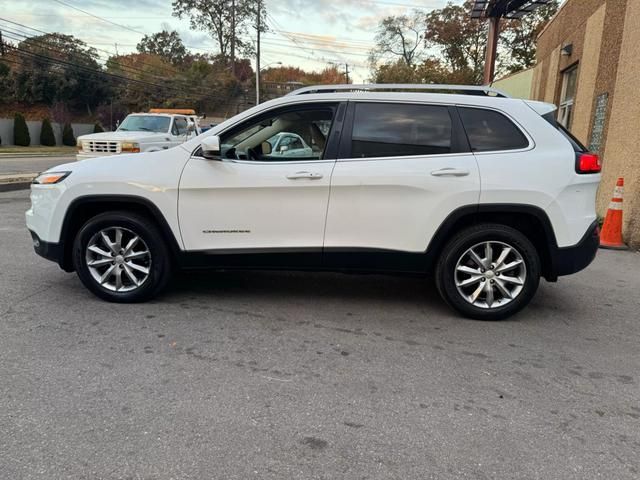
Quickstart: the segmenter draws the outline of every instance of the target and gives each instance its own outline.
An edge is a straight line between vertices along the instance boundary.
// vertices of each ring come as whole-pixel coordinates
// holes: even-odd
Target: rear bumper
[[[551,260],[552,268],[547,280],[554,280],[559,276],[569,275],[582,270],[588,266],[594,259],[599,246],[599,227],[597,221],[591,224],[582,238],[577,244],[570,247],[557,248],[553,251]]]

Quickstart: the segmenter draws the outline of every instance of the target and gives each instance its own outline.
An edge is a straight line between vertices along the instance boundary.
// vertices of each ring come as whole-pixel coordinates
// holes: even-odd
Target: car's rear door
[[[478,166],[462,131],[455,108],[444,105],[421,103],[391,103],[367,101],[358,101],[349,103],[338,159],[332,177],[324,245],[327,264],[333,262],[331,252],[368,253],[362,257],[371,262],[371,252],[424,252],[436,231],[450,213],[460,207],[476,205],[479,201],[480,181]],[[355,261],[358,255],[352,255],[350,260]]]

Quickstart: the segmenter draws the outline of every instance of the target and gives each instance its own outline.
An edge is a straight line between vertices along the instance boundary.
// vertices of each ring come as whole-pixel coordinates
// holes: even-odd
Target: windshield
[[[139,131],[162,132],[169,132],[170,117],[147,115],[149,116],[141,115],[136,115],[134,116],[128,116],[122,123],[117,130],[120,131]]]

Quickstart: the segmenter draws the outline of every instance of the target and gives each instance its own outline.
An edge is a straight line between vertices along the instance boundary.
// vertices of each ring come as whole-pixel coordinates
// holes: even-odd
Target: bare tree
[[[390,61],[399,57],[404,61],[407,66],[412,67],[421,59],[425,48],[424,42],[425,24],[425,14],[415,9],[410,15],[391,16],[384,18],[378,26],[375,38],[376,47],[370,53],[370,61],[374,66],[379,60]]]
[[[258,4],[258,0],[174,0],[172,3],[173,15],[179,18],[188,18],[192,29],[207,32],[217,44],[221,55],[228,59],[233,43],[236,51],[249,56],[253,51],[253,46],[250,35],[255,29]],[[261,9],[262,24],[266,26],[266,10],[263,5]]]

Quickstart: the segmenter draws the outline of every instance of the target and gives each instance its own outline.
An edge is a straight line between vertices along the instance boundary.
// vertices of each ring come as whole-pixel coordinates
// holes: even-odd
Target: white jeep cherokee
[[[509,98],[490,88],[412,85],[307,87],[245,111],[173,150],[114,157],[107,163],[98,159],[58,166],[40,175],[32,184],[31,203],[25,217],[37,253],[58,263],[67,272],[75,270],[86,287],[102,299],[119,302],[145,301],[164,288],[174,268],[212,267],[218,269],[293,269],[360,272],[435,273],[437,288],[446,302],[466,317],[500,320],[518,311],[532,299],[541,276],[550,281],[585,268],[594,258],[599,242],[594,204],[601,163],[554,121],[554,105]],[[276,155],[268,141],[281,132],[298,134],[308,147],[298,156]]]

